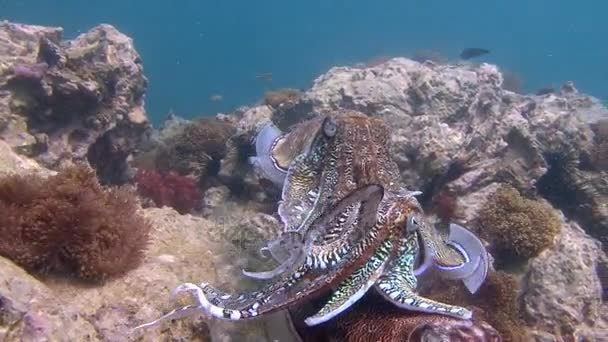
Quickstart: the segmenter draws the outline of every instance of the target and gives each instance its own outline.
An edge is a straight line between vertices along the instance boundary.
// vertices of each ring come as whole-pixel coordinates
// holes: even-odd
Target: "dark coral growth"
[[[285,106],[292,106],[296,104],[300,98],[301,92],[296,89],[285,88],[275,91],[271,91],[266,93],[264,97],[264,103],[267,105],[276,109],[280,109]]]
[[[433,197],[431,203],[432,207],[430,212],[433,213],[443,221],[446,222],[452,221],[456,218],[455,215],[457,207],[457,199],[454,194],[450,194],[448,190],[443,190]]]
[[[98,182],[94,171],[84,166],[74,166],[63,170],[56,175],[46,179],[32,175],[13,175],[0,178],[0,255],[8,258],[30,271],[53,272],[70,272],[82,279],[91,280],[101,280],[123,274],[139,265],[144,256],[151,224],[138,214],[135,195],[124,188],[104,188]]]
[[[173,137],[169,138],[166,142],[166,147],[159,152],[156,159],[156,164],[159,170],[164,172],[175,171],[181,175],[191,175],[202,180],[208,176],[215,176],[219,170],[221,160],[226,154],[226,144],[229,138],[234,134],[236,130],[232,124],[213,118],[203,118],[192,122],[185,127],[182,132]]]
[[[190,213],[193,209],[197,209],[201,206],[202,196],[198,188],[198,184],[194,179],[179,175],[173,172],[166,173],[162,173],[152,170],[139,169],[135,177],[138,193],[150,199],[159,207],[168,206],[172,207],[182,214]]]
[[[499,252],[516,256],[522,258],[529,258],[537,255],[544,249],[551,245],[561,226],[559,219],[551,209],[539,202],[523,198],[516,189],[508,185],[503,185],[490,197],[489,201],[480,211],[478,219],[482,229],[482,233],[492,242]]]
[[[480,289],[476,294],[471,294],[460,284],[455,284],[451,286],[445,286],[445,283],[434,283],[435,288],[430,289],[430,297],[436,300],[466,307],[473,306],[480,310],[475,312],[475,317],[484,319],[499,331],[504,341],[511,341],[516,342],[525,341],[525,335],[524,322],[521,317],[518,295],[518,283],[509,273],[500,272],[490,272],[486,280]]]
[[[608,119],[604,119],[599,121],[592,126],[595,134],[594,142],[594,146],[592,154],[592,161],[596,168],[604,171],[608,171]]]

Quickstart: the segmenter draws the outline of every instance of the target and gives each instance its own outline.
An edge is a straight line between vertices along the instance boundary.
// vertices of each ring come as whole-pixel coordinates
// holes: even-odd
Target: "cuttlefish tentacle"
[[[250,163],[253,164],[263,177],[271,181],[276,185],[280,187],[282,186],[286,176],[287,171],[280,166],[273,156],[272,152],[276,144],[284,135],[274,124],[268,123],[260,130],[255,139],[256,156],[249,158]]]
[[[419,247],[417,233],[409,233],[406,238],[401,239],[397,254],[388,268],[375,284],[375,289],[394,305],[408,310],[417,311],[447,315],[463,319],[472,319],[472,312],[465,308],[446,304],[422,297],[415,292],[417,285],[417,279],[414,273],[414,266]]]
[[[454,224],[450,224],[450,234],[447,241],[437,233],[433,226],[421,218],[413,215],[408,219],[407,232],[418,232],[422,241],[420,251],[422,262],[414,271],[415,275],[419,275],[423,273],[432,265],[439,271],[441,276],[445,278],[462,280],[469,291],[475,293],[486,278],[489,265],[489,258],[483,243],[472,233],[465,228]]]
[[[312,229],[306,233],[306,238],[301,238],[299,233],[293,232],[286,232],[277,240],[272,241],[267,247],[273,256],[289,253],[289,257],[276,268],[270,271],[258,272],[242,271],[247,276],[258,279],[270,279],[291,272],[305,263],[312,268],[321,269],[331,268],[340,262],[350,251],[350,246],[376,223],[376,213],[383,196],[383,187],[376,185],[368,185],[354,191],[343,199],[331,210],[314,224]],[[347,234],[340,238],[341,244],[325,244],[315,245],[315,241],[320,239],[322,243],[330,232],[329,226],[335,218],[340,218],[340,214],[346,211],[354,205],[358,205],[358,213],[350,213],[360,219],[355,220],[356,226],[349,230]]]
[[[389,256],[391,252],[393,245],[390,239],[386,239],[380,246],[368,261],[362,266],[355,271],[335,289],[329,300],[315,315],[309,317],[304,321],[307,325],[311,326],[326,322],[344,311],[355,303],[372,287],[383,272],[390,259]]]

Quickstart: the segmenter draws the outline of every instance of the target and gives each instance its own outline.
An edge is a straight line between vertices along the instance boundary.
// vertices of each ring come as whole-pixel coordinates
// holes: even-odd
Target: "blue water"
[[[527,92],[550,85],[559,86],[564,80],[574,80],[579,89],[601,98],[608,99],[608,2],[597,0],[563,1],[531,0],[489,1],[485,0],[439,1],[386,0],[382,1],[344,0],[324,0],[291,1],[265,0],[255,1],[205,0],[115,0],[95,1],[73,0],[0,0],[0,19],[34,24],[63,26],[68,39],[102,22],[112,24],[135,39],[136,47],[143,57],[145,70],[150,82],[147,98],[147,110],[154,122],[158,123],[170,109],[185,117],[210,115],[255,102],[269,89],[285,87],[307,88],[314,78],[332,66],[364,62],[379,56],[409,55],[418,50],[436,50],[455,60],[463,47],[482,47],[492,50],[491,54],[477,60],[498,64],[521,75]],[[255,75],[272,72],[272,82],[260,81]],[[224,96],[221,102],[212,102],[209,97],[215,94]]]

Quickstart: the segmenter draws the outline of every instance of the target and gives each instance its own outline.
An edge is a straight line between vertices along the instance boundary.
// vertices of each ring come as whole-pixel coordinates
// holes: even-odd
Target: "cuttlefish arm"
[[[390,259],[389,257],[393,244],[389,238],[381,244],[373,255],[365,264],[349,275],[333,292],[328,302],[315,314],[307,318],[304,322],[309,326],[313,326],[327,321],[338,315],[347,309],[359,300],[374,285],[385,269]]]
[[[474,294],[479,288],[487,276],[489,265],[489,257],[484,245],[475,235],[465,228],[451,223],[449,236],[446,242],[436,231],[434,227],[419,217],[411,216],[408,221],[407,232],[417,231],[422,241],[419,257],[422,261],[414,271],[416,275],[422,274],[431,266],[437,269],[442,277],[450,279],[462,280],[469,291]]]
[[[417,285],[417,279],[414,273],[414,266],[419,247],[417,232],[406,236],[401,239],[397,254],[387,269],[378,280],[375,285],[376,290],[386,299],[394,305],[407,310],[416,311],[446,315],[462,319],[471,319],[473,315],[471,311],[463,307],[446,304],[423,297],[419,295],[415,292]]]
[[[377,209],[383,195],[383,188],[378,185],[367,185],[351,193],[339,202],[316,222],[311,230],[303,237],[297,232],[285,232],[277,239],[270,242],[264,249],[269,251],[274,258],[282,264],[270,271],[252,272],[243,270],[244,275],[258,279],[269,279],[292,272],[306,261],[315,269],[318,264],[320,268],[330,267],[339,262],[346,252],[328,249],[324,256],[311,254],[312,245],[319,237],[323,237],[328,234],[328,225],[351,205],[361,203],[360,210],[355,215],[361,216],[357,222],[359,231],[352,234],[358,236],[369,229],[375,224]],[[343,237],[348,240],[350,235]]]

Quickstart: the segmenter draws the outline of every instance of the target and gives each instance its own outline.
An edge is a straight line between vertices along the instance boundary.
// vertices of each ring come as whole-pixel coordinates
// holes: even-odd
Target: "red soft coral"
[[[182,214],[186,214],[199,207],[201,203],[202,197],[195,180],[184,176],[181,176],[173,172],[166,173],[162,173],[152,170],[139,169],[136,175],[136,180],[138,192],[143,196],[150,198],[158,207],[167,206],[172,207]]]

